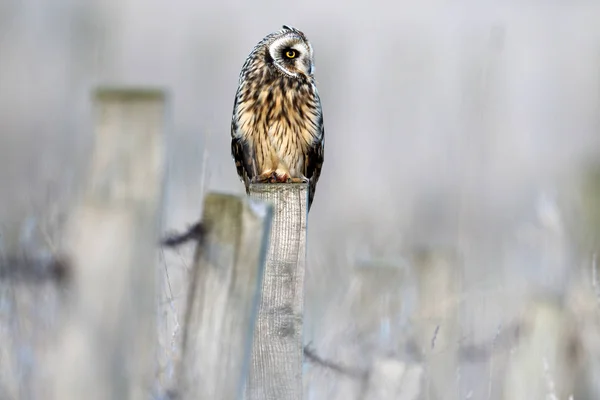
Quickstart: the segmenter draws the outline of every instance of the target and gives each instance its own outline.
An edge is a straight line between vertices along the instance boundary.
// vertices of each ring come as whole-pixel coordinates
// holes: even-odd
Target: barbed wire
[[[179,233],[173,232],[167,235],[161,240],[160,244],[164,246],[174,248],[186,243],[190,241],[196,241],[201,244],[203,241],[206,234],[206,230],[204,225],[201,220],[192,225],[183,233]]]
[[[49,282],[53,282],[61,285],[69,282],[72,276],[72,270],[71,265],[67,258],[53,255],[43,256],[33,256],[26,253],[20,255],[7,255],[0,258],[0,280],[38,284]]]
[[[518,323],[508,325],[505,329],[499,325],[494,336],[489,342],[479,345],[463,345],[457,342],[457,355],[462,361],[477,362],[489,360],[493,355],[494,352],[503,351],[508,351],[517,342],[522,330],[522,326]],[[364,380],[368,378],[369,371],[348,366],[326,359],[318,354],[309,344],[304,347],[304,355],[308,361],[314,364],[352,378]],[[423,360],[424,356],[414,341],[409,340],[407,343],[407,352],[412,355],[413,360]],[[431,348],[434,349],[437,336],[440,330],[440,326],[436,326],[431,341]]]
[[[306,358],[312,362],[316,364],[344,375],[355,378],[364,379],[368,376],[368,371],[363,371],[358,369],[340,365],[331,361],[326,360],[318,355],[316,353],[310,346],[310,343],[304,347],[303,351]]]

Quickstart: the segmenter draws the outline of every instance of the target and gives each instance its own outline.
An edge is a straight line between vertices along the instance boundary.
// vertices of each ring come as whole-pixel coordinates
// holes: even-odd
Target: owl
[[[309,183],[308,206],[310,211],[324,158],[324,128],[321,104],[314,77],[313,48],[304,33],[292,27],[283,25],[282,29],[266,36],[252,50],[242,67],[234,103],[231,130],[231,151],[239,177],[244,182],[247,194],[251,183]]]

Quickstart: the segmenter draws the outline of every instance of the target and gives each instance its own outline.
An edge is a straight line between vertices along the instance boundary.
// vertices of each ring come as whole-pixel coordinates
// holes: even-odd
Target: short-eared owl
[[[250,53],[241,70],[233,111],[231,131],[232,138],[231,149],[239,177],[244,183],[248,194],[250,183],[267,182],[309,182],[308,210],[310,210],[323,162],[324,142],[324,130],[321,104],[315,83],[312,46],[303,33],[297,29],[283,25],[281,30],[270,34],[261,40]]]

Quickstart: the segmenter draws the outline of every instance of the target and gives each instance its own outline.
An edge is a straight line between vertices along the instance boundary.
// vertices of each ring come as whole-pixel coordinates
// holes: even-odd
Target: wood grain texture
[[[197,247],[189,286],[181,364],[178,373],[180,399],[209,399],[236,400],[242,397],[251,353],[251,349],[269,237],[273,208],[265,202],[222,194],[208,194],[205,201],[202,221],[206,230],[206,239]]]
[[[304,184],[258,184],[250,186],[250,196],[270,202],[273,206],[273,220],[266,266],[263,281],[261,302],[255,332],[250,372],[245,394],[247,400],[302,400],[302,381],[303,345],[302,341],[303,319],[304,283],[306,255],[308,185]]]
[[[51,390],[44,394],[44,398],[67,400],[147,399],[153,382],[156,299],[156,268],[163,186],[164,154],[165,97],[160,91],[106,89],[97,91],[94,97],[95,129],[95,143],[86,182],[68,225],[66,252],[72,259],[74,267],[74,290],[69,295],[69,312],[57,346],[51,354],[48,364]]]

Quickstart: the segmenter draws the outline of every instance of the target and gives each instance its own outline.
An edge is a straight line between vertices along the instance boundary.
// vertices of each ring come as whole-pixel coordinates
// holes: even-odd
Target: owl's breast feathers
[[[276,176],[278,180],[309,181],[309,210],[312,203],[317,182],[319,178],[323,161],[324,139],[323,119],[319,96],[312,79],[301,79],[287,77],[267,69],[250,70],[240,82],[235,102],[232,123],[232,155],[236,163],[237,173],[244,182],[248,192],[251,181],[262,181],[270,176]]]

